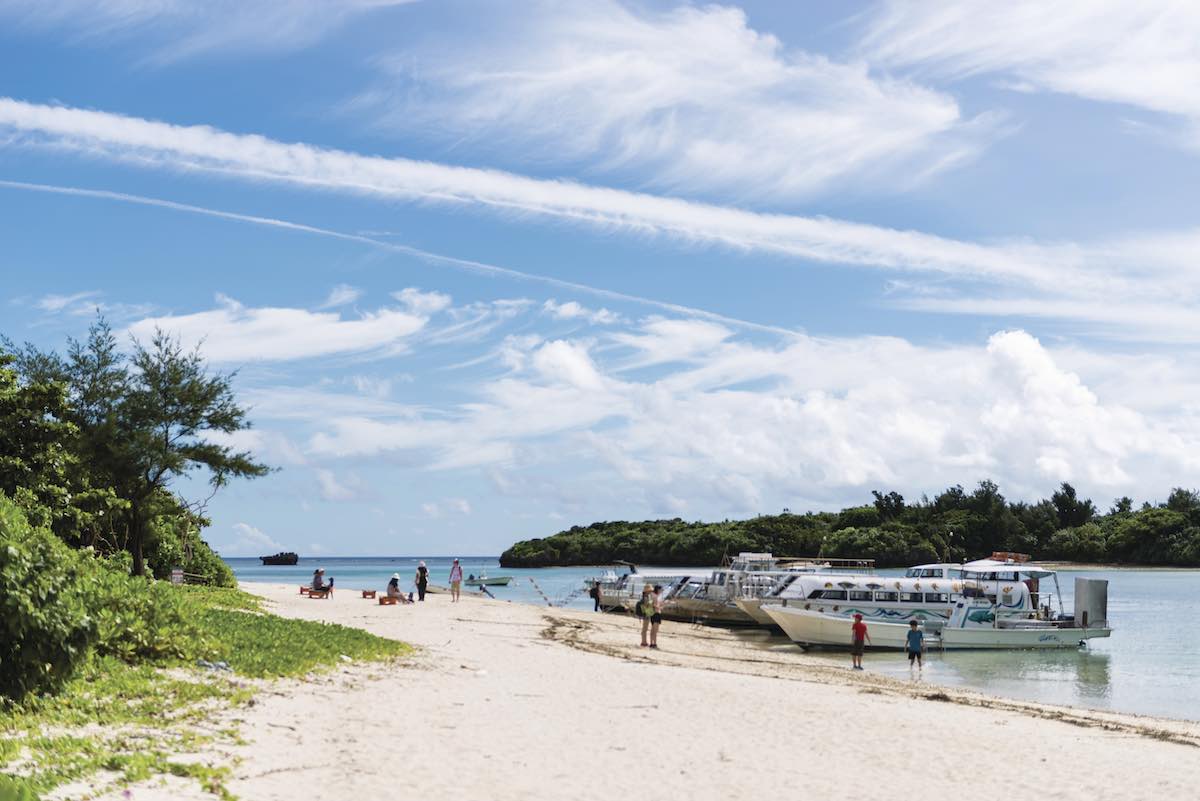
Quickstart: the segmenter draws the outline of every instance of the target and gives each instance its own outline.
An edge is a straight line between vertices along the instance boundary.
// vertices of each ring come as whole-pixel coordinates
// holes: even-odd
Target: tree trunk
[[[136,576],[142,576],[146,573],[143,553],[143,529],[141,509],[136,501],[130,505],[130,547],[133,559],[132,574]]]

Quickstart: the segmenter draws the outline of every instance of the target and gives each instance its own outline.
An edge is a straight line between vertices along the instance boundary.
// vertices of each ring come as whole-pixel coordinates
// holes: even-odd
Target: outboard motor
[[[1076,577],[1074,591],[1074,621],[1076,626],[1080,628],[1107,628],[1107,596],[1108,580]]]

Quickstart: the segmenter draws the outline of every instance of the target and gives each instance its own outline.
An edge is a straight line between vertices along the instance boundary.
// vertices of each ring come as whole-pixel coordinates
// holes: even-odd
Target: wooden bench
[[[378,601],[379,605],[394,605],[398,604],[399,599],[394,597],[384,596],[379,596]]]
[[[362,598],[366,599],[371,597],[371,599],[376,598],[377,590],[362,590]]]
[[[299,595],[308,595],[311,591],[311,587],[308,585],[299,585]]]
[[[311,588],[308,593],[308,597],[315,599],[319,598],[322,599],[328,599],[331,593],[331,590],[327,589],[316,590]]]

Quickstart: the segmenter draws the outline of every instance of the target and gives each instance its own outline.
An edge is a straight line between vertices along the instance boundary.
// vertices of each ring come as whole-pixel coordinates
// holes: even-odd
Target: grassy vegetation
[[[233,674],[197,669],[190,661],[170,660],[152,664],[131,664],[111,656],[93,655],[58,694],[33,696],[0,708],[0,772],[22,775],[31,789],[41,792],[106,771],[112,772],[118,785],[166,774],[191,778],[222,799],[230,797],[224,786],[230,766],[173,761],[173,755],[198,752],[206,745],[237,740],[236,730],[215,731],[211,724],[217,712],[249,701],[254,687],[238,678],[298,677],[338,665],[343,655],[355,660],[380,660],[410,653],[410,646],[341,626],[286,619],[265,612],[259,598],[235,589],[186,587],[172,589],[181,595],[189,618],[212,661],[227,661]]]

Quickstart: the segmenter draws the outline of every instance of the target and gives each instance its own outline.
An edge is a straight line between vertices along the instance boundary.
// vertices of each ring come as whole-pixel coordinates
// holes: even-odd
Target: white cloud
[[[1193,145],[1200,148],[1200,95],[1195,91],[1200,70],[1200,4],[1167,0],[1144,0],[1140,2],[1101,2],[1097,0],[1069,0],[1047,3],[1031,0],[997,3],[986,0],[969,0],[953,3],[921,3],[896,1],[882,3],[877,12],[866,17],[868,28],[861,48],[868,57],[891,67],[915,67],[925,72],[964,76],[990,72],[1013,77],[1012,87],[1023,91],[1040,90],[1070,94],[1094,100],[1126,104],[1184,120]]]
[[[232,525],[232,533],[233,539],[223,544],[215,543],[213,547],[223,556],[257,556],[268,555],[287,550],[286,546],[276,541],[258,528],[243,522]]]
[[[393,297],[405,306],[414,314],[428,316],[448,308],[452,302],[452,298],[448,295],[437,292],[427,292],[411,287],[392,293]]]
[[[839,63],[818,55],[788,48],[774,36],[752,29],[742,9],[716,5],[652,11],[607,0],[584,3],[545,3],[533,13],[487,26],[489,34],[466,43],[433,37],[421,47],[380,61],[394,83],[369,91],[357,105],[377,110],[385,124],[423,133],[438,128],[456,140],[471,136],[479,146],[499,145],[508,153],[519,147],[534,161],[579,161],[606,171],[628,168],[639,180],[674,190],[720,191],[755,199],[806,194],[833,183],[844,192],[847,177],[886,176],[889,189],[971,158],[993,131],[985,120],[965,121],[952,97],[904,80],[872,75],[865,63]]]
[[[1195,230],[1129,234],[1094,243],[1044,243],[1017,241],[983,244],[824,218],[761,213],[625,191],[400,159],[384,159],[227,133],[201,126],[186,128],[117,115],[0,99],[0,134],[11,133],[9,145],[47,145],[154,166],[185,170],[211,170],[220,175],[380,197],[451,202],[510,212],[524,212],[607,228],[616,227],[836,264],[859,265],[953,281],[969,300],[991,299],[997,288],[1018,288],[1031,301],[1060,304],[1066,318],[1129,326],[1129,309],[1143,309],[1135,322],[1147,338],[1163,318],[1190,314],[1200,296],[1200,267],[1190,255],[1200,237]],[[671,312],[765,330],[773,327],[487,264],[441,256],[334,231],[113,193],[0,181],[13,188],[109,198],[241,220],[391,248],[437,264],[525,280],[533,280],[609,298],[654,305]],[[1124,304],[1109,302],[1118,295]]]
[[[407,451],[436,469],[495,466],[505,485],[532,487],[528,475],[562,475],[537,492],[550,495],[575,481],[589,492],[669,512],[688,498],[690,511],[709,514],[760,511],[772,500],[827,506],[861,499],[868,489],[893,487],[912,494],[992,477],[1014,497],[1039,496],[1064,479],[1101,498],[1121,493],[1150,498],[1200,468],[1200,405],[1191,400],[1200,385],[1200,373],[1130,355],[1103,358],[1081,350],[1051,351],[1023,331],[998,332],[982,346],[919,346],[893,338],[820,339],[802,336],[776,346],[753,345],[720,332],[695,338],[683,361],[666,360],[655,329],[622,339],[624,348],[598,364],[586,342],[559,340],[535,345],[517,373],[481,386],[478,398],[453,409],[399,421],[348,416],[320,423],[309,448],[325,456],[357,457]],[[656,376],[627,378],[622,365],[641,359],[676,366]],[[1164,375],[1170,378],[1151,398],[1130,384]],[[1087,370],[1103,394],[1063,361]]]
[[[42,297],[35,304],[38,309],[50,313],[56,313],[70,309],[73,313],[80,308],[85,307],[94,310],[99,302],[94,300],[102,293],[93,290],[74,293],[69,295],[49,294]]]
[[[437,502],[426,502],[421,505],[421,511],[426,517],[435,518],[440,518],[449,514],[470,515],[473,510],[468,500],[461,498],[450,498]]]
[[[315,473],[318,482],[320,495],[324,500],[333,501],[349,501],[359,496],[356,488],[340,481],[332,470],[322,468],[318,468]],[[353,484],[358,483],[351,479],[348,483]]]
[[[559,303],[554,299],[545,300],[542,308],[545,313],[554,318],[564,320],[583,320],[595,325],[612,325],[620,322],[624,319],[620,315],[605,308],[594,310],[586,307],[576,301],[570,301]]]
[[[321,309],[338,307],[354,303],[362,297],[362,291],[355,287],[345,284],[339,284],[332,289],[327,298],[320,306]]]
[[[271,307],[247,307],[231,299],[222,297],[218,308],[190,314],[143,319],[131,325],[127,332],[144,341],[160,328],[180,338],[187,347],[200,345],[205,358],[214,362],[229,362],[291,360],[345,353],[367,352],[387,347],[396,347],[425,326],[427,319],[412,313],[387,308],[348,319],[335,312],[314,312],[302,309]]]
[[[0,0],[0,19],[36,28],[67,29],[84,38],[107,42],[117,37],[149,36],[153,41],[169,41],[154,52],[154,61],[169,62],[213,50],[233,49],[253,52],[289,50],[309,45],[328,35],[354,17],[378,8],[399,5],[413,0]]]

